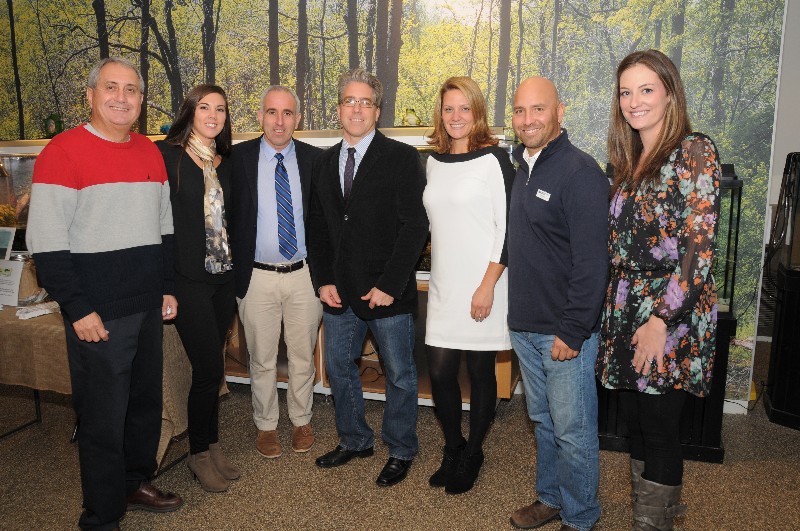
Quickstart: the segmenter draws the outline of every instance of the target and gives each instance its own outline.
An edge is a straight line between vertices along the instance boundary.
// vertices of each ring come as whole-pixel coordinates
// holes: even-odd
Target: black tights
[[[630,458],[645,461],[644,479],[664,485],[676,486],[682,484],[683,466],[680,439],[680,419],[686,395],[682,390],[674,390],[662,395],[654,395],[631,391],[621,391],[619,398],[622,419],[626,422],[630,439]]]
[[[464,438],[461,431],[462,401],[458,376],[462,352],[466,354],[467,366],[470,379],[470,424],[469,437],[466,443],[466,453],[470,455],[480,451],[486,434],[494,417],[497,393],[495,370],[496,352],[457,350],[426,345],[426,349],[436,414],[442,426],[445,438],[445,445],[450,448],[458,448],[464,444]]]

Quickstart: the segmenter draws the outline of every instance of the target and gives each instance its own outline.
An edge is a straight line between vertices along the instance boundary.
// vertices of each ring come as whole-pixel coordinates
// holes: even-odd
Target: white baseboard
[[[725,414],[747,414],[748,410],[749,402],[745,400],[728,400],[726,399],[724,403],[723,412]]]

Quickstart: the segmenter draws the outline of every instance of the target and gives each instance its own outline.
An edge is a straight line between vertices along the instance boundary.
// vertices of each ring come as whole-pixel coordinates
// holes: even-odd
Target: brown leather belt
[[[256,262],[253,263],[253,267],[258,269],[275,272],[282,273],[287,273],[296,271],[304,267],[304,260],[301,260],[294,263],[288,264],[268,264]]]

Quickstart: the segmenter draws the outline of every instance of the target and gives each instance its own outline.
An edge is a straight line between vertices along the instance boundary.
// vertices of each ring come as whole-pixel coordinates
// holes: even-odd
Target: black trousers
[[[79,340],[71,323],[65,318],[66,337],[74,408],[79,422],[78,443],[84,510],[79,520],[80,528],[104,530],[117,527],[126,510],[126,497],[152,476],[156,468],[156,454],[161,430],[163,357],[161,308],[103,322],[109,333],[109,341],[94,343]]]
[[[188,426],[190,453],[195,454],[208,450],[209,445],[218,442],[218,418],[219,388],[224,376],[224,347],[226,335],[236,308],[234,280],[221,284],[212,284],[194,281],[176,274],[176,297],[178,301],[178,313],[175,324],[192,367],[192,382],[188,399]]]
[[[680,439],[680,421],[686,394],[683,390],[675,390],[659,395],[654,395],[632,391],[620,391],[620,414],[628,429],[631,458],[644,461],[645,465],[644,478],[659,484],[675,486],[682,484],[683,463]]]

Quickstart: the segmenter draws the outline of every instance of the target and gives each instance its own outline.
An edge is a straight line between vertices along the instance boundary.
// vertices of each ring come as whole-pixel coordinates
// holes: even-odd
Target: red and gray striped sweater
[[[132,132],[129,142],[119,143],[104,140],[81,126],[53,137],[38,157],[34,168],[31,202],[26,235],[27,245],[34,257],[40,282],[58,303],[69,320],[74,322],[95,311],[105,321],[161,307],[164,294],[174,294],[173,243],[173,224],[166,170],[160,152],[147,137]]]

